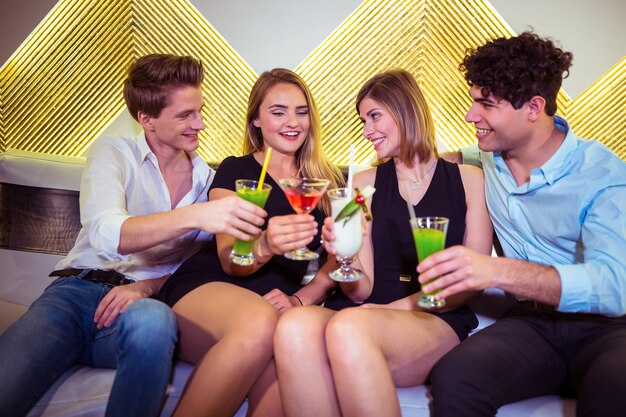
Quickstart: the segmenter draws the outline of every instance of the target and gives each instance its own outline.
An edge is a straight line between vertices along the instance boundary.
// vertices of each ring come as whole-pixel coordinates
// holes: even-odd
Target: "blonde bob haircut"
[[[357,95],[356,104],[357,113],[359,113],[359,107],[364,98],[369,98],[379,103],[391,114],[398,128],[400,139],[400,148],[399,159],[408,166],[413,167],[416,155],[419,160],[426,162],[433,156],[438,157],[436,143],[434,122],[427,103],[414,77],[407,71],[400,69],[394,69],[376,75],[365,83]]]
[[[302,145],[296,152],[295,162],[298,176],[313,178],[324,178],[330,181],[328,189],[344,187],[345,183],[343,176],[337,167],[330,163],[323,151],[321,143],[321,124],[316,104],[308,87],[301,77],[288,69],[276,68],[261,74],[253,86],[249,97],[246,118],[246,126],[243,144],[243,154],[264,151],[264,144],[261,129],[253,125],[254,120],[258,119],[260,107],[268,91],[277,84],[285,83],[294,85],[302,91],[307,101],[310,123],[309,132]],[[330,203],[325,194],[320,205],[325,214],[330,214]]]

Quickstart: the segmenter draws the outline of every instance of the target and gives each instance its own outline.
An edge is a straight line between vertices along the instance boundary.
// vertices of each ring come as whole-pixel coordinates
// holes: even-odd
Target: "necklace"
[[[409,177],[397,170],[401,177],[409,182],[409,191],[417,191],[423,188],[423,181],[428,178],[435,168],[437,164],[436,160],[427,170],[423,176],[423,177],[417,180]]]

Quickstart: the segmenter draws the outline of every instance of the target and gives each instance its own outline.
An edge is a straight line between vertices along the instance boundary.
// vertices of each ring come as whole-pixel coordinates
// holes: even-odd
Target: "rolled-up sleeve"
[[[612,317],[626,315],[626,186],[617,186],[602,190],[589,206],[582,224],[582,234],[581,238],[584,261],[578,264],[568,265],[554,265],[560,276],[562,287],[561,299],[558,309],[565,312],[584,312],[601,314]]]
[[[473,144],[473,145],[466,147],[460,149],[459,151],[462,156],[462,163],[468,165],[472,165],[477,167],[482,168],[481,154],[477,144]]]
[[[104,139],[95,143],[90,150],[87,158],[86,167],[81,183],[80,194],[80,207],[82,224],[89,232],[90,243],[99,257],[105,260],[125,260],[129,257],[118,253],[120,241],[122,224],[130,217],[126,208],[125,183],[125,174],[129,169],[121,152]]]

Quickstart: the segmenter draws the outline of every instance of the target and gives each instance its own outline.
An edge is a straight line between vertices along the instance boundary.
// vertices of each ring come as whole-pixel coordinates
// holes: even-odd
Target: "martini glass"
[[[298,214],[307,214],[315,208],[329,184],[329,180],[316,178],[293,178],[285,178],[278,181],[294,211]],[[285,253],[285,257],[294,260],[311,260],[316,259],[320,256],[316,252],[312,252],[305,247],[289,252]]]

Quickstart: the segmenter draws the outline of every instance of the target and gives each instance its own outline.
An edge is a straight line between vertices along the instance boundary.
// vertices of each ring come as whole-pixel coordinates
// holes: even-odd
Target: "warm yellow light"
[[[247,99],[256,74],[187,0],[129,0],[110,2],[97,2],[82,0],[61,0],[0,71],[0,150],[11,148],[67,155],[80,155],[124,109],[121,86],[127,66],[138,56],[152,52],[187,54],[200,58],[205,65],[207,74],[203,89],[206,107],[203,113],[207,127],[201,135],[201,155],[210,162],[218,162],[228,155],[239,154]],[[372,146],[361,137],[361,125],[354,110],[354,96],[364,81],[376,73],[394,67],[404,67],[416,76],[428,99],[437,125],[438,139],[451,150],[474,142],[473,129],[464,122],[464,114],[470,103],[466,85],[457,67],[466,50],[495,37],[512,35],[513,31],[486,0],[366,0],[295,69],[309,84],[317,100],[322,116],[325,148],[335,163],[348,163],[350,143],[356,143],[356,162],[363,163],[373,158]],[[626,56],[574,101],[562,90],[558,99],[559,113],[568,119],[577,135],[601,141],[626,160]]]

